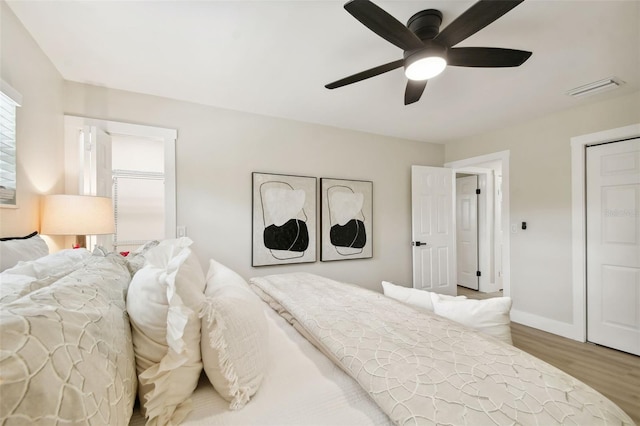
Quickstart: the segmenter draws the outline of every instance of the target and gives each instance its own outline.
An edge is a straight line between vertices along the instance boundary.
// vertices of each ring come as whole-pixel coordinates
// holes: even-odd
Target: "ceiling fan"
[[[532,52],[510,49],[486,47],[453,47],[493,22],[514,8],[524,0],[480,0],[468,9],[444,29],[439,31],[442,20],[442,13],[434,9],[423,10],[413,15],[408,21],[407,27],[369,0],[351,0],[343,6],[350,14],[375,33],[404,51],[403,59],[393,61],[327,84],[326,88],[333,89],[367,79],[401,67],[405,67],[405,74],[408,78],[404,101],[405,105],[418,102],[425,88],[428,80],[441,73],[447,66],[478,67],[516,67],[521,65],[531,56]]]

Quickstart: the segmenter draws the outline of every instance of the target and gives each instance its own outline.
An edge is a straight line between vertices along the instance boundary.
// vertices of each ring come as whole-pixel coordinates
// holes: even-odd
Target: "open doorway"
[[[509,279],[510,275],[509,260],[509,228],[508,171],[509,151],[502,152],[446,163],[445,167],[453,169],[457,178],[463,178],[468,182],[464,191],[467,195],[456,195],[456,210],[457,268],[458,284],[485,293],[492,293],[502,290],[505,296],[510,296]],[[477,182],[474,189],[472,180]],[[476,215],[472,211],[475,205]]]
[[[479,284],[481,273],[479,266],[479,231],[478,208],[478,199],[480,194],[478,174],[456,173],[456,241],[457,285],[474,290],[479,290]]]

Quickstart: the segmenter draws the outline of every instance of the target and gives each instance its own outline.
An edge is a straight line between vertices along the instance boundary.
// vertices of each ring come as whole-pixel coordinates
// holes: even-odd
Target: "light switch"
[[[176,233],[178,238],[182,237],[186,237],[186,226],[177,226]]]

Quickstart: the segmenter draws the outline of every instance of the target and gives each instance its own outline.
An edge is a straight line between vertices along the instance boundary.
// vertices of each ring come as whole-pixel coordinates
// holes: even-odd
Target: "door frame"
[[[572,215],[572,277],[573,299],[573,323],[571,336],[567,336],[579,341],[586,342],[587,333],[586,290],[586,198],[585,194],[586,188],[586,150],[588,146],[640,137],[640,123],[632,125],[574,137],[570,139],[571,151]]]
[[[483,167],[470,167],[455,168],[454,173],[457,177],[458,173],[475,175],[478,179],[478,188],[482,191],[478,198],[477,211],[478,245],[478,270],[482,272],[478,282],[478,291],[485,292],[495,292],[500,290],[499,286],[495,283],[491,283],[491,271],[496,269],[496,260],[494,255],[492,266],[491,245],[492,236],[490,233],[493,229],[495,243],[495,231],[491,223],[494,217],[494,212],[495,202],[494,193],[495,189],[494,184],[495,170]]]
[[[475,251],[476,255],[474,271],[485,271],[481,276],[475,275],[475,289],[461,284],[460,271],[459,269],[461,256],[459,251],[460,247],[458,239],[458,225],[460,225],[458,218],[458,214],[460,207],[459,199],[458,182],[459,179],[467,179],[471,177],[475,178],[475,183],[474,192],[481,187],[481,175],[473,173],[464,173],[455,171],[454,174],[455,199],[456,235],[456,255],[457,285],[479,291],[481,288],[481,279],[487,277],[486,269],[482,267],[483,263],[481,257],[482,252],[481,247],[481,236],[484,226],[484,221],[481,221],[480,212],[480,195],[476,194],[475,213],[476,220],[475,221]],[[458,174],[463,174],[463,177],[459,177]]]
[[[502,255],[502,263],[503,295],[509,297],[511,293],[510,288],[510,218],[509,164],[510,151],[506,150],[493,153],[445,163],[444,167],[454,169],[454,173],[468,173],[479,174],[488,173],[486,163],[497,161],[501,161],[502,185],[502,242],[503,246]],[[490,257],[486,252],[484,257],[485,261],[480,263],[481,270],[489,270]],[[479,241],[479,248],[489,246],[489,241]],[[480,280],[480,288],[483,289],[482,285],[486,281]],[[485,211],[485,219],[490,220],[487,215]],[[485,210],[489,208],[488,203],[485,206]],[[494,203],[496,201],[491,197]]]
[[[64,115],[65,131],[65,192],[69,194],[76,194],[80,193],[79,183],[80,163],[78,152],[78,133],[85,126],[94,126],[101,129],[107,133],[139,137],[158,140],[164,142],[165,206],[165,238],[175,238],[177,230],[176,177],[176,160],[175,149],[178,130],[174,129],[112,121],[71,115]]]

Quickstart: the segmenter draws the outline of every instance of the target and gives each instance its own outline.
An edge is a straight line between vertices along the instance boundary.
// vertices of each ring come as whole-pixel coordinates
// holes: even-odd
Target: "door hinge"
[[[481,189],[476,189],[476,193],[477,195],[481,194]]]
[[[479,277],[481,276],[481,271],[476,271],[476,276]]]

